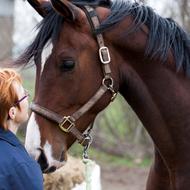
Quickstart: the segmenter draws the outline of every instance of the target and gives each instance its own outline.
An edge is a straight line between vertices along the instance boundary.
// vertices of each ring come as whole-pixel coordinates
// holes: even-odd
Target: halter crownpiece
[[[110,91],[112,95],[111,100],[112,101],[114,100],[117,94],[114,89],[114,81],[112,77],[111,76],[111,71],[110,64],[111,60],[109,50],[104,44],[104,40],[102,34],[97,34],[96,36],[99,47],[99,57],[102,64],[103,71],[104,77],[102,80],[102,83],[100,87],[94,95],[94,96],[89,99],[85,104],[70,116],[63,116],[52,111],[44,107],[43,107],[36,103],[32,103],[30,107],[32,111],[54,122],[58,123],[59,128],[65,133],[67,133],[71,132],[77,139],[79,143],[85,147],[88,147],[92,140],[90,136],[90,132],[92,128],[92,124],[86,134],[81,133],[76,127],[76,126],[75,122],[83,115],[92,108],[101,97],[108,91]],[[98,17],[95,12],[94,8],[93,8],[89,6],[83,6],[84,10],[86,14],[91,26],[93,27],[92,30],[96,30],[99,26],[100,25]]]

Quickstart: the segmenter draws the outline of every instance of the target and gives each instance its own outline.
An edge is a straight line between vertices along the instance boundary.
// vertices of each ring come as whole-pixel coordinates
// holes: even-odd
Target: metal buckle
[[[71,116],[64,116],[63,119],[64,120],[60,123],[59,124],[60,129],[64,132],[66,133],[70,132],[70,129],[75,126],[74,122],[72,120]],[[68,126],[66,129],[64,126],[68,121]]]
[[[110,63],[111,60],[109,50],[106,46],[104,46],[100,48],[99,51],[99,55],[100,59],[103,64],[107,64]]]

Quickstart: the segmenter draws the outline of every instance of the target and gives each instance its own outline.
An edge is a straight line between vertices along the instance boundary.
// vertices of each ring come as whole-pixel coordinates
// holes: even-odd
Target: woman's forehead
[[[13,81],[12,85],[13,85],[15,89],[18,93],[22,93],[24,90],[24,89],[21,83],[17,81]]]

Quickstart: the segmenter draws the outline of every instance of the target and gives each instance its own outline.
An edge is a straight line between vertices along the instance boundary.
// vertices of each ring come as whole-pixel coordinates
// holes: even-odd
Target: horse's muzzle
[[[54,163],[51,165],[50,166],[47,158],[45,154],[43,149],[42,148],[38,148],[38,149],[40,152],[40,154],[37,160],[37,161],[39,164],[43,173],[51,173],[55,171],[57,169],[64,165],[65,162],[64,161],[60,162],[58,161]]]

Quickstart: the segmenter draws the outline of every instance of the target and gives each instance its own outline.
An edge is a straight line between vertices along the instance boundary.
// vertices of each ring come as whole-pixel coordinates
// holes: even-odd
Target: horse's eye
[[[70,70],[74,69],[75,65],[75,61],[71,60],[66,60],[62,61],[62,63],[60,65],[60,67],[61,71],[65,71],[63,72],[68,71],[72,71]]]

